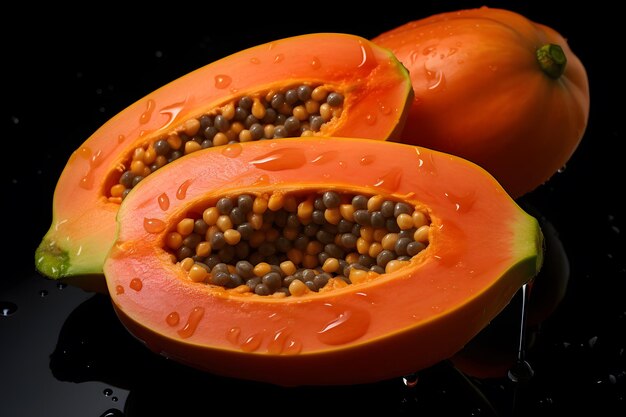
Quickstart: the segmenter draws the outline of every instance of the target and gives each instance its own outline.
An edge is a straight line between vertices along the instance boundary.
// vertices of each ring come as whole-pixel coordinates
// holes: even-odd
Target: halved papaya
[[[405,144],[364,139],[334,137],[269,140],[200,151],[162,169],[131,191],[118,212],[118,235],[103,268],[114,307],[127,329],[155,352],[194,367],[225,376],[262,381],[285,386],[368,383],[415,372],[454,355],[508,304],[517,290],[536,275],[542,265],[543,235],[536,219],[522,210],[487,171],[459,157]]]
[[[85,274],[101,274],[103,260],[114,239],[116,214],[122,200],[132,187],[148,175],[175,159],[203,148],[229,143],[288,136],[354,136],[375,139],[396,138],[403,126],[405,107],[411,102],[412,90],[407,71],[390,52],[360,37],[346,34],[318,33],[288,38],[250,48],[209,64],[166,85],[134,103],[103,125],[72,154],[58,181],[54,196],[52,225],[35,253],[36,268],[50,278],[73,277]]]

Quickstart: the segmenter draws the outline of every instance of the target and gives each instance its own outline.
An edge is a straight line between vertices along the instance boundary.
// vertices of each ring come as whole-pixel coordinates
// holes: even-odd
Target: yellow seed
[[[203,213],[203,219],[209,226],[214,225],[216,224],[217,220],[220,215],[219,210],[215,207],[210,207],[206,209],[205,209]]]
[[[339,268],[339,263],[338,259],[334,258],[327,258],[324,262],[322,268],[324,272],[332,273],[336,272]]]
[[[268,124],[264,126],[264,137],[267,139],[273,138],[274,134],[275,126],[272,124]]]
[[[346,254],[345,260],[348,264],[357,263],[359,259],[359,254],[356,252],[352,252],[347,255]]]
[[[265,101],[270,102],[272,102],[271,101],[273,97],[276,93],[276,91],[274,90],[268,90],[268,91],[265,96]]]
[[[385,268],[385,272],[387,273],[391,273],[396,271],[408,265],[409,265],[409,261],[405,261],[395,260],[395,259],[388,262]]]
[[[181,267],[186,271],[189,271],[195,263],[193,259],[189,257],[184,259],[180,262]]]
[[[167,140],[168,144],[169,144],[171,149],[176,150],[180,148],[182,144],[182,140],[177,133],[173,132],[168,135]]]
[[[227,120],[231,120],[234,118],[235,112],[235,107],[233,103],[229,103],[222,107],[221,112],[222,116]]]
[[[143,162],[147,165],[149,165],[156,161],[157,156],[156,152],[153,147],[148,147],[148,148],[144,153]]]
[[[357,250],[359,254],[367,254],[369,251],[370,242],[362,238],[358,238],[356,244]]]
[[[240,132],[239,133],[239,141],[242,142],[248,142],[253,140],[251,133],[248,129],[244,129]]]
[[[237,121],[236,121],[232,123],[230,129],[231,130],[236,134],[238,135],[241,131],[245,129],[245,127],[241,122]]]
[[[111,196],[114,197],[121,197],[122,194],[126,188],[124,185],[120,184],[115,184],[115,185],[111,187],[110,192]]]
[[[141,160],[133,160],[131,164],[131,172],[135,175],[143,175],[144,170],[145,166],[144,162]]]
[[[143,160],[145,156],[145,150],[141,147],[139,147],[134,150],[132,159],[135,160]]]
[[[368,242],[372,242],[373,240],[374,229],[370,226],[362,226],[360,229],[360,237],[364,239],[364,240]]]
[[[229,141],[228,137],[225,133],[219,132],[214,136],[213,141],[213,145],[216,146],[226,145]]]
[[[309,254],[305,254],[303,258],[302,263],[303,267],[311,269],[315,268],[319,265],[319,261],[317,256],[315,255]]]
[[[253,213],[258,214],[262,214],[267,210],[268,204],[268,198],[265,196],[257,196],[254,200],[252,209]]]
[[[144,177],[145,177],[151,174],[151,172],[152,172],[148,166],[145,166],[142,174],[140,174]]]
[[[231,128],[229,128],[229,129],[225,134],[228,142],[235,141],[238,137],[238,132],[236,132]]]
[[[371,244],[368,251],[368,255],[373,258],[375,258],[383,249],[382,244],[377,242],[375,242]]]
[[[380,195],[375,195],[371,197],[370,197],[367,203],[367,207],[368,211],[379,211],[384,201],[384,197]]]
[[[337,206],[337,208],[327,209],[325,209],[324,213],[324,217],[327,222],[334,225],[337,225],[342,218],[342,216],[340,212],[340,210]]]
[[[283,206],[284,202],[284,194],[279,192],[273,192],[268,201],[268,208],[272,211],[276,211],[280,210]]]
[[[304,137],[315,136],[315,132],[311,130],[305,130],[301,132],[301,137]]]
[[[280,268],[282,272],[286,275],[292,275],[295,273],[297,269],[295,265],[292,261],[288,260],[280,263]]]
[[[155,163],[159,168],[162,167],[167,164],[167,159],[165,156],[161,155],[160,155],[156,157],[155,162]]]
[[[232,229],[233,225],[232,221],[228,215],[220,215],[217,220],[216,224],[220,229],[223,233],[224,232],[229,229]]]
[[[352,204],[340,204],[339,208],[341,214],[343,218],[349,221],[354,221],[354,219],[353,215],[355,210]]]
[[[302,296],[310,292],[310,290],[302,281],[298,280],[295,280],[290,283],[289,287],[289,291],[292,296]]]
[[[398,238],[398,234],[396,233],[388,233],[382,238],[381,242],[383,249],[390,250],[394,250],[396,242],[397,242]]]
[[[261,214],[254,213],[250,212],[247,216],[247,219],[250,224],[254,230],[259,230],[262,228],[263,224],[263,215]]]
[[[396,219],[397,223],[401,230],[408,230],[414,227],[414,224],[412,216],[406,213],[401,213],[403,214],[398,215]]]
[[[314,210],[313,202],[310,198],[298,204],[297,214],[298,218],[302,220],[309,220],[312,218],[312,214]]]
[[[350,270],[349,277],[350,281],[354,284],[363,283],[361,282],[366,282],[368,278],[368,271],[353,268]]]
[[[196,255],[202,257],[204,257],[209,256],[212,250],[211,244],[207,241],[201,241],[196,247]]]
[[[189,279],[194,282],[201,282],[205,280],[208,276],[209,274],[207,270],[203,267],[199,265],[195,264],[190,269],[188,275]]]
[[[231,245],[235,245],[239,243],[241,239],[241,235],[239,231],[236,230],[231,228],[225,231],[224,232],[224,238],[227,244]]]
[[[313,90],[311,94],[311,98],[316,101],[320,102],[326,99],[328,94],[328,90],[326,87],[322,86],[318,86]]]
[[[300,121],[304,121],[308,119],[309,115],[304,105],[299,105],[295,107],[294,107],[292,111],[293,116]]]
[[[412,213],[413,225],[416,229],[417,229],[424,225],[428,224],[428,219],[426,215],[423,211],[417,209]]]
[[[184,148],[184,153],[187,154],[200,150],[202,148],[200,144],[194,140],[190,140],[185,143]]]
[[[211,241],[212,238],[216,233],[221,232],[221,231],[217,225],[210,225],[205,235],[205,240],[207,241]]]
[[[264,105],[262,104],[258,98],[255,98],[251,110],[252,115],[259,120],[264,118],[266,114],[266,110]]]
[[[320,107],[319,111],[320,115],[324,121],[325,122],[329,122],[327,121],[331,120],[333,114],[333,110],[331,106],[327,103],[323,103]]]
[[[165,242],[167,247],[168,247],[174,250],[179,249],[182,244],[183,239],[180,233],[176,232],[171,232],[166,235],[166,237]]]
[[[316,255],[320,253],[323,249],[323,246],[321,242],[316,240],[313,240],[308,242],[305,250],[306,254],[312,255]]]
[[[373,240],[376,242],[381,242],[384,237],[387,233],[388,232],[387,229],[383,228],[376,228],[374,231],[373,236]]]
[[[184,132],[187,136],[191,137],[195,136],[198,132],[200,128],[200,122],[198,119],[192,118],[185,121],[182,127]]]
[[[181,234],[182,236],[186,236],[192,233],[194,226],[194,219],[190,218],[184,218],[184,219],[180,221],[177,225],[177,232]]]
[[[341,116],[343,109],[341,108],[333,108],[332,111],[332,117],[337,118],[339,118]]]
[[[415,241],[424,243],[428,241],[429,237],[430,226],[428,225],[423,225],[416,230],[414,234],[414,239]]]
[[[320,104],[319,102],[318,102],[314,100],[310,99],[305,102],[305,107],[306,111],[310,114],[315,114],[319,112]]]
[[[253,271],[254,275],[258,277],[262,277],[264,275],[272,271],[271,265],[265,262],[261,262],[254,266]]]

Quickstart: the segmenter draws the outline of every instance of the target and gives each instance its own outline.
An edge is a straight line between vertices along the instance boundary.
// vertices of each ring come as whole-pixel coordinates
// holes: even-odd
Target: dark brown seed
[[[170,152],[171,148],[167,140],[165,139],[160,139],[155,142],[153,146],[156,154],[161,156],[165,156],[166,155]]]
[[[328,191],[323,194],[323,195],[322,199],[325,207],[330,209],[339,207],[341,200],[341,199],[338,193],[333,191]]]
[[[401,214],[405,213],[407,214],[411,214],[413,210],[412,209],[408,204],[401,202],[399,202],[395,204],[394,211],[394,216],[397,217]]]
[[[222,197],[224,198],[221,198],[217,201],[216,206],[220,214],[229,214],[233,207],[233,203],[231,199],[226,197]]]
[[[297,96],[300,101],[305,102],[310,99],[312,90],[310,86],[306,85],[302,85],[298,87],[297,92]]]
[[[383,250],[377,255],[376,259],[376,263],[383,268],[386,266],[388,262],[394,259],[395,259],[395,255],[392,251],[388,250]]]
[[[362,195],[357,195],[352,198],[352,204],[355,210],[358,210],[367,209],[367,205],[368,199],[366,196]]]
[[[370,223],[370,219],[371,215],[367,209],[360,209],[355,211],[353,215],[355,222],[361,225],[369,225]]]
[[[413,241],[408,244],[406,249],[407,255],[412,256],[414,256],[420,252],[426,247],[423,243],[415,241]]]
[[[326,102],[330,105],[330,106],[335,107],[339,106],[343,104],[344,99],[343,95],[340,94],[336,92],[330,92],[332,93],[328,94]]]

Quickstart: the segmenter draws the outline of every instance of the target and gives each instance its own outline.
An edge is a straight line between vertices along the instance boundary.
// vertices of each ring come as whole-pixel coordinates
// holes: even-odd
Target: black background
[[[227,410],[292,414],[301,411],[369,411],[383,408],[389,415],[548,415],[581,410],[617,415],[626,411],[626,288],[624,176],[620,147],[625,138],[623,73],[619,14],[616,9],[598,2],[580,7],[570,2],[494,1],[486,2],[418,1],[409,3],[383,2],[374,7],[361,4],[336,12],[334,3],[297,4],[263,3],[253,7],[233,2],[226,7],[215,4],[151,6],[134,13],[105,4],[71,8],[26,5],[7,9],[2,30],[3,58],[3,112],[2,215],[6,222],[3,269],[0,280],[0,302],[16,305],[16,313],[0,319],[0,416],[145,416],[180,411],[204,416],[215,411],[216,404],[224,404]],[[529,382],[516,384],[505,378],[479,378],[466,373],[449,361],[419,373],[417,387],[406,387],[401,379],[363,386],[285,389],[201,374],[150,354],[124,331],[113,314],[107,297],[69,287],[61,288],[35,273],[33,253],[51,222],[51,201],[56,181],[72,151],[110,117],[158,87],[205,64],[245,48],[284,37],[313,32],[345,32],[371,38],[398,25],[435,13],[483,5],[511,9],[559,31],[585,65],[590,79],[591,109],[588,127],[581,144],[563,171],[518,202],[540,218],[554,249],[548,251],[549,279],[567,289],[557,309],[533,329],[527,359],[536,372]],[[483,336],[487,348],[477,355],[484,360],[493,358],[493,348],[512,353],[520,301],[519,296]]]

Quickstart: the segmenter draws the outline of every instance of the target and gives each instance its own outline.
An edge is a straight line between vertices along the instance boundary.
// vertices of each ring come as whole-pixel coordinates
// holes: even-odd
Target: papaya
[[[105,123],[73,152],[58,180],[54,194],[52,224],[35,253],[36,268],[45,276],[54,279],[67,278],[69,282],[86,288],[96,280],[104,281],[101,275],[103,261],[114,239],[116,214],[123,198],[140,181],[174,160],[201,149],[230,143],[291,136],[355,136],[381,140],[398,137],[412,93],[407,71],[390,52],[358,36],[332,33],[314,33],[283,39],[249,48],[211,63],[179,78],[138,100]]]
[[[370,383],[412,373],[452,356],[504,309],[519,288],[539,273],[543,258],[543,235],[536,218],[524,211],[489,173],[472,162],[453,155],[406,144],[359,138],[333,137],[321,138],[307,137],[240,143],[199,151],[166,166],[131,189],[117,213],[117,235],[103,268],[113,307],[124,326],[150,350],[187,365],[213,374],[286,386]]]
[[[589,83],[585,67],[569,46],[565,38],[553,28],[532,21],[519,13],[497,8],[482,7],[441,13],[406,23],[382,33],[371,39],[378,45],[389,48],[409,70],[414,91],[414,97],[402,137],[402,141],[454,154],[477,163],[494,175],[514,199],[535,189],[547,181],[570,160],[580,143],[587,127],[590,103]]]

